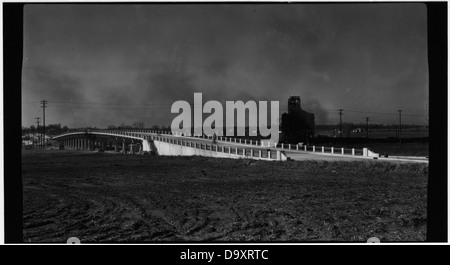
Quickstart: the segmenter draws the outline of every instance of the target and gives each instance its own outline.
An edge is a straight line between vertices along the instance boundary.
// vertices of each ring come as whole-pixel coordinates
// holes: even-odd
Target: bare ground
[[[219,159],[200,157],[164,157],[64,151],[23,151],[22,165],[24,212],[24,242],[65,242],[69,237],[76,236],[84,243],[107,242],[183,242],[187,241],[230,242],[262,242],[343,241],[357,241],[364,242],[370,237],[376,236],[382,241],[424,241],[426,236],[426,205],[428,166],[420,164],[393,163],[374,161],[348,162],[301,161],[272,162],[248,160]]]

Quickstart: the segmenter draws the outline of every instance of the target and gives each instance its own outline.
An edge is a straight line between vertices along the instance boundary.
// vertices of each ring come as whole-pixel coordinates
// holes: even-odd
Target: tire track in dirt
[[[85,153],[56,153],[25,155],[22,173],[24,188],[24,242],[65,242],[69,236],[77,236],[84,242],[125,242],[246,241],[362,240],[374,235],[383,240],[423,240],[426,232],[426,206],[427,168],[403,165],[385,167],[375,163],[314,163],[296,162],[274,163],[257,161],[253,163],[243,160],[215,159],[192,157],[154,157]]]

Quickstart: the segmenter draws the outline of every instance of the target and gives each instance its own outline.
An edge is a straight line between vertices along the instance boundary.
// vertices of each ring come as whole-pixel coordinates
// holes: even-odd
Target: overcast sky
[[[373,4],[191,4],[105,5],[33,4],[24,6],[24,59],[22,97],[22,124],[27,127],[35,123],[35,117],[43,116],[39,101],[47,99],[46,124],[59,123],[70,127],[89,126],[105,127],[142,121],[149,127],[154,124],[169,125],[175,115],[170,113],[171,104],[177,100],[193,101],[193,92],[202,92],[204,100],[280,100],[280,114],[286,111],[289,95],[301,96],[303,110],[316,114],[316,123],[329,124],[339,122],[338,109],[344,109],[343,122],[364,122],[367,115],[373,123],[398,123],[397,109],[403,109],[402,123],[426,124],[425,116],[428,100],[428,77],[426,5],[418,3],[406,4],[378,3]]]

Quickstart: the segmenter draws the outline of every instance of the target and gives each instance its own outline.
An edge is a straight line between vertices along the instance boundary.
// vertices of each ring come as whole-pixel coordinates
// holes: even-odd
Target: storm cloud
[[[40,115],[39,100],[48,100],[48,122],[65,124],[70,127],[87,126],[102,127],[142,121],[148,126],[155,124],[169,125],[173,116],[170,112],[171,104],[177,100],[192,101],[194,92],[203,92],[203,101],[212,100],[255,100],[280,101],[280,115],[287,110],[287,100],[291,95],[301,96],[303,110],[316,113],[316,123],[336,123],[338,109],[348,109],[371,112],[394,112],[398,109],[421,111],[428,101],[428,83],[426,6],[418,3],[399,4],[388,3],[354,4],[149,4],[143,5],[121,4],[63,4],[59,5],[33,4],[25,6],[22,122],[26,127],[34,123],[34,118]],[[375,122],[386,123],[395,122],[392,114],[371,119]],[[405,115],[405,123],[422,123],[424,118]]]

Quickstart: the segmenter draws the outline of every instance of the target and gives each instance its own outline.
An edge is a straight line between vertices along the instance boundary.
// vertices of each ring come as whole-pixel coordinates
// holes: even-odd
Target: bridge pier
[[[122,143],[122,153],[125,154],[126,152],[126,145],[124,141]]]

